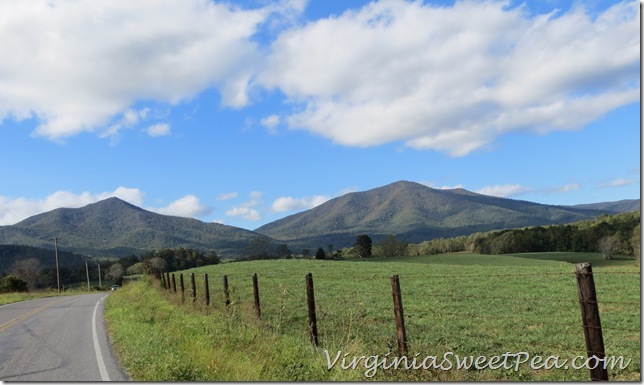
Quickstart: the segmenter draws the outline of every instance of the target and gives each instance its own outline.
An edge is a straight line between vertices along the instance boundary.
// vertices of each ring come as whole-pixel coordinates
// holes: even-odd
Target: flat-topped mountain
[[[60,238],[59,245],[64,250],[91,256],[114,256],[119,257],[140,253],[154,249],[181,247],[215,251],[219,256],[230,257],[241,256],[252,239],[263,236],[245,229],[214,223],[207,223],[194,219],[157,214],[138,207],[117,198],[110,198],[79,208],[61,208],[30,217],[14,225],[0,227],[0,244],[28,245],[34,247],[52,248],[54,237]]]
[[[565,223],[592,218],[604,214],[615,213],[608,210],[588,209],[584,208],[547,205],[518,200],[482,195],[462,189],[436,189],[414,182],[401,181],[367,191],[346,194],[309,210],[295,214],[257,228],[257,232],[287,243],[294,249],[325,247],[330,244],[337,248],[353,245],[358,234],[367,234],[375,241],[392,234],[403,240],[416,243],[435,238],[456,236],[497,229]]]

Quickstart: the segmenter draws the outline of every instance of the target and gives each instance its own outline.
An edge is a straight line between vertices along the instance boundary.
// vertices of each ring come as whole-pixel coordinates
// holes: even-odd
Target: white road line
[[[110,381],[100,348],[97,334],[96,321],[97,310],[100,303],[103,299],[107,297],[107,294],[97,302],[94,309],[92,320],[92,327],[94,346],[98,365],[102,380],[103,381]]]

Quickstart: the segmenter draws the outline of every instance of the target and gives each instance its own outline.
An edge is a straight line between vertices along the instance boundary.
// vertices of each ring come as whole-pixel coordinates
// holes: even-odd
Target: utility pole
[[[57,241],[61,238],[56,238],[58,237],[54,238],[55,246],[55,252],[56,264],[57,284],[58,293],[60,294],[60,283],[59,264],[58,252],[57,245]]]
[[[101,277],[100,266],[100,262],[97,262],[98,268],[99,284],[99,288],[102,288]]]
[[[87,257],[85,257],[86,272],[87,282],[88,291],[90,291],[90,284],[88,268],[88,264]]]

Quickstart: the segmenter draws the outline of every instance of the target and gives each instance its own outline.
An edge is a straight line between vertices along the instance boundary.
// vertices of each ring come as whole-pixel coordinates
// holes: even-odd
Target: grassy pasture
[[[627,369],[610,371],[611,380],[640,381],[640,268],[631,260],[595,264],[597,254],[556,253],[491,256],[453,254],[351,262],[345,261],[281,260],[228,263],[183,271],[187,291],[190,286],[189,273],[196,273],[198,300],[194,305],[187,293],[185,305],[180,304],[180,296],[152,289],[142,281],[130,284],[109,297],[106,304],[106,317],[118,352],[135,380],[352,380],[364,380],[365,366],[358,366],[355,370],[327,369],[326,349],[333,359],[338,352],[349,356],[397,355],[390,276],[397,273],[400,277],[410,355],[443,357],[448,351],[458,355],[488,356],[522,352],[545,357],[555,355],[567,360],[586,354],[573,265],[580,258],[593,263],[606,350],[609,355],[620,355],[632,360]],[[533,370],[526,365],[517,370],[378,370],[372,380],[446,380],[465,381],[498,380],[587,381],[589,377],[588,370],[563,369]],[[309,271],[314,277],[320,348],[314,349],[308,341],[305,275]],[[261,322],[254,318],[251,276],[258,273],[262,313]],[[228,275],[232,304],[227,311],[223,302],[222,277]],[[203,273],[209,274],[211,307],[203,307]]]

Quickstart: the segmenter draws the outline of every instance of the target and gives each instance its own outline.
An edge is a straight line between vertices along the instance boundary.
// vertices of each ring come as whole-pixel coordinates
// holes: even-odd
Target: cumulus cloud
[[[171,128],[170,124],[164,123],[158,123],[160,124],[156,124],[149,127],[145,130],[150,137],[155,137],[166,136],[170,134]]]
[[[85,131],[118,140],[121,130],[139,125],[147,116],[150,108],[133,109],[146,101],[174,105],[215,87],[221,94],[223,106],[238,108],[253,103],[249,96],[253,87],[279,91],[294,109],[266,116],[260,123],[272,131],[280,124],[321,135],[341,145],[366,147],[397,141],[415,149],[431,149],[462,157],[493,142],[499,135],[519,131],[545,134],[558,130],[577,129],[617,107],[639,100],[639,70],[640,62],[639,3],[631,1],[619,2],[598,14],[588,14],[581,3],[569,11],[533,16],[520,6],[508,9],[506,1],[458,1],[451,7],[399,0],[371,2],[364,7],[302,24],[300,20],[306,0],[284,0],[254,9],[242,9],[223,2],[196,0],[114,0],[102,3],[56,0],[0,1],[0,36],[11,36],[0,41],[0,120],[36,118],[38,125],[33,134],[58,141]],[[149,135],[167,135],[171,127],[161,124],[149,126]],[[264,44],[255,34],[265,26],[272,41]]]
[[[280,123],[280,119],[278,115],[271,115],[261,119],[260,123],[265,127],[267,128],[269,132],[274,133],[276,132],[276,128],[279,124]]]
[[[518,195],[526,193],[531,190],[527,188],[518,184],[507,184],[505,185],[499,185],[487,186],[475,191],[480,194],[499,197],[506,197]]]
[[[324,203],[331,199],[330,197],[321,195],[317,195],[315,196],[299,198],[294,198],[290,196],[286,197],[281,197],[275,200],[271,206],[271,210],[275,213],[297,210],[304,210],[312,208]]]
[[[213,210],[211,207],[201,204],[200,199],[193,195],[187,195],[170,203],[168,206],[160,208],[148,208],[148,210],[159,213],[159,214],[184,217],[195,217],[204,216],[210,214]]]
[[[256,221],[261,220],[261,215],[259,210],[252,208],[258,206],[261,202],[262,193],[258,191],[252,191],[249,195],[249,200],[237,206],[233,207],[225,212],[225,215],[231,217],[240,217],[245,220]]]
[[[88,192],[83,192],[78,194],[68,191],[57,191],[42,199],[15,198],[0,196],[0,224],[7,225],[14,224],[31,216],[63,207],[68,208],[77,208],[85,206],[92,203],[112,197],[117,197],[134,205],[141,206],[144,195],[139,189],[122,187],[122,186],[111,192],[106,192],[95,194]]]
[[[272,45],[266,68],[257,79],[265,87],[282,91],[290,101],[299,102],[302,107],[284,119],[290,128],[311,131],[346,146],[372,146],[394,141],[404,141],[409,148],[441,150],[454,156],[463,156],[494,141],[497,136],[514,131],[525,131],[541,133],[579,128],[615,108],[639,100],[639,5],[635,2],[618,3],[598,15],[588,15],[580,5],[567,12],[530,16],[521,7],[506,9],[507,1],[457,2],[451,8],[397,0],[371,3],[358,10],[347,11],[341,15],[315,21],[284,32]]]
[[[260,9],[248,10],[236,9],[224,4],[198,0],[144,0],[138,1],[116,0],[103,3],[67,1],[34,0],[29,2],[7,1],[0,3],[0,35],[12,37],[0,40],[0,119],[11,118],[18,120],[34,117],[40,122],[34,134],[52,139],[60,139],[87,131],[98,131],[107,136],[115,135],[123,126],[134,124],[141,117],[130,111],[130,106],[140,100],[152,100],[175,105],[213,86],[221,91],[223,105],[237,107],[248,104],[246,93],[252,72],[250,67],[259,57],[257,46],[251,39],[258,27],[273,10]]]
[[[237,206],[239,207],[234,207],[225,212],[225,215],[231,217],[240,217],[246,220],[255,221],[261,220],[261,216],[258,211],[249,207]]]

